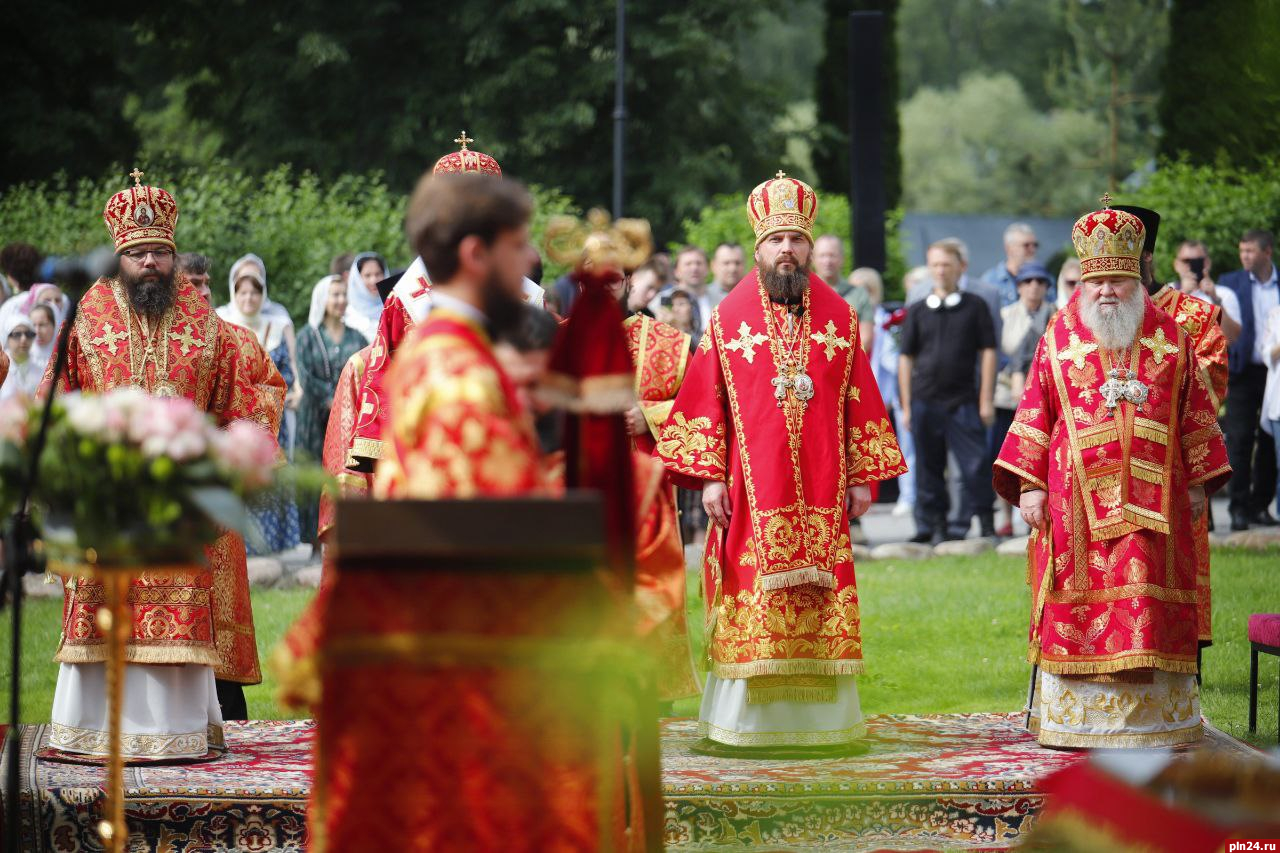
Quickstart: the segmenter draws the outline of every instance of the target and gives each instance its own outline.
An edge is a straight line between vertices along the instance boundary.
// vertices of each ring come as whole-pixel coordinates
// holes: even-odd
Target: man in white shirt
[[[1226,288],[1218,288],[1210,276],[1211,262],[1204,244],[1197,240],[1184,240],[1177,249],[1173,265],[1180,279],[1169,284],[1184,293],[1222,308],[1221,328],[1228,343],[1234,343],[1241,335],[1241,318],[1239,301],[1234,292]]]

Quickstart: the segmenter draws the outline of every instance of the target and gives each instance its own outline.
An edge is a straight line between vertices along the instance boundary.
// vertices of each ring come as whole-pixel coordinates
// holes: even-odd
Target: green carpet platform
[[[696,722],[680,718],[664,722],[662,751],[668,850],[851,850],[1006,849],[1016,844],[1044,804],[1037,780],[1082,758],[1082,754],[1041,749],[1022,728],[1019,714],[972,714],[870,717],[870,750],[855,757],[807,761],[749,761],[699,756],[688,749],[696,740]],[[308,721],[266,721],[226,726],[227,756],[195,765],[129,767],[126,772],[131,849],[172,853],[300,851],[305,849],[305,817],[312,724]],[[23,849],[32,853],[71,853],[100,850],[93,829],[101,804],[102,767],[46,761],[35,757],[47,738],[47,726],[23,726]],[[1252,753],[1251,748],[1206,725],[1206,739],[1192,748]]]

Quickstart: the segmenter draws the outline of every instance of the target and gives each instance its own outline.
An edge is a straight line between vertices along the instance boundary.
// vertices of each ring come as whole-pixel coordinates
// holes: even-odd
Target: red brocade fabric
[[[703,561],[713,670],[720,678],[747,678],[763,675],[836,675],[862,672],[859,607],[845,501],[847,487],[897,476],[906,469],[867,358],[860,345],[854,311],[826,284],[811,274],[806,306],[794,344],[815,393],[805,406],[789,391],[780,403],[775,391],[784,342],[778,329],[785,322],[781,307],[771,303],[754,270],[715,309],[658,441],[656,453],[681,485],[700,489],[707,480],[726,482],[732,510],[728,530],[710,527]]]
[[[253,420],[274,436],[283,406],[285,383],[255,340],[218,318],[183,275],[176,278],[176,304],[150,326],[133,311],[121,281],[100,279],[84,295],[68,341],[67,368],[60,381],[59,391],[103,392],[118,387],[135,386],[157,396],[186,396],[223,426],[237,420]],[[226,535],[207,550],[210,565],[143,573],[130,591],[134,630],[126,652],[128,662],[154,664],[198,663],[217,667],[219,675],[248,683],[260,681],[242,544]],[[66,586],[63,632],[56,659],[70,664],[105,661],[105,642],[93,616],[105,593],[100,582],[79,578]],[[53,358],[42,382],[42,392],[51,387]],[[224,637],[216,639],[215,623],[220,624]]]
[[[994,466],[996,492],[1016,504],[1024,487],[1047,490],[1051,534],[1034,536],[1028,557],[1033,596],[1029,658],[1053,674],[1088,676],[1152,667],[1180,673],[1195,673],[1197,642],[1197,576],[1188,491],[1201,484],[1209,494],[1223,485],[1231,472],[1216,414],[1187,338],[1175,321],[1149,301],[1133,351],[1113,360],[1100,349],[1080,315],[1078,296],[1054,320],[1040,343],[1012,426]],[[1112,366],[1134,371],[1149,393],[1142,407],[1123,399],[1110,415],[1100,389]]]

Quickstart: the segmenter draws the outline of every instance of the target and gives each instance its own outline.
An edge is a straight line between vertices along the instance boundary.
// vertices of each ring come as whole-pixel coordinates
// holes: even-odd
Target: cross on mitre
[[[129,173],[129,177],[132,177],[135,181],[135,186],[141,186],[141,178],[146,174],[135,167],[132,172]]]
[[[468,137],[465,129],[458,138],[455,138],[454,142],[460,146],[460,150],[465,151],[469,150],[468,145],[476,140]]]
[[[786,177],[786,173],[782,170],[778,170],[775,176],[775,179],[781,179]]]

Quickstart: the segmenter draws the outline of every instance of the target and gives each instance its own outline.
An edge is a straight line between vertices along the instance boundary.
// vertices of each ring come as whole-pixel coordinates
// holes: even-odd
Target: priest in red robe
[[[254,421],[275,435],[286,389],[278,371],[267,369],[232,326],[218,318],[199,293],[176,269],[174,234],[179,210],[171,193],[139,183],[143,173],[134,170],[135,185],[113,196],[102,214],[121,260],[119,276],[97,281],[84,295],[67,343],[66,369],[59,390],[101,392],[124,386],[138,387],[155,396],[185,396],[223,425],[242,419]],[[143,572],[130,589],[134,631],[126,647],[123,744],[126,756],[153,760],[201,758],[221,742],[221,721],[213,672],[244,683],[260,679],[246,587],[238,594],[243,555],[236,564],[237,537],[226,537],[208,550],[211,563],[158,572]],[[105,643],[94,616],[103,597],[101,582],[75,578],[66,584],[62,635],[55,658],[61,665],[53,704],[50,746],[71,753],[106,754]],[[43,387],[52,385],[52,358]]]
[[[817,197],[805,183],[781,174],[753,190],[746,206],[756,236],[755,267],[714,310],[655,450],[680,484],[701,489],[710,522],[704,559],[710,669],[699,718],[706,748],[845,749],[865,733],[854,676],[863,671],[859,609],[848,525],[871,505],[870,483],[906,472],[869,364],[858,339],[858,320],[849,305],[809,270]]]
[[[1039,345],[1014,422],[995,465],[994,485],[1001,496],[1017,505],[1035,533],[1029,553],[1032,606],[1029,658],[1041,668],[1031,716],[1041,744],[1059,747],[1164,746],[1195,741],[1202,733],[1197,682],[1197,584],[1192,521],[1206,511],[1207,495],[1224,484],[1231,473],[1213,402],[1187,335],[1172,317],[1156,308],[1140,282],[1140,256],[1145,232],[1141,220],[1129,213],[1108,208],[1081,217],[1072,232],[1082,268],[1082,286],[1051,324]]]

